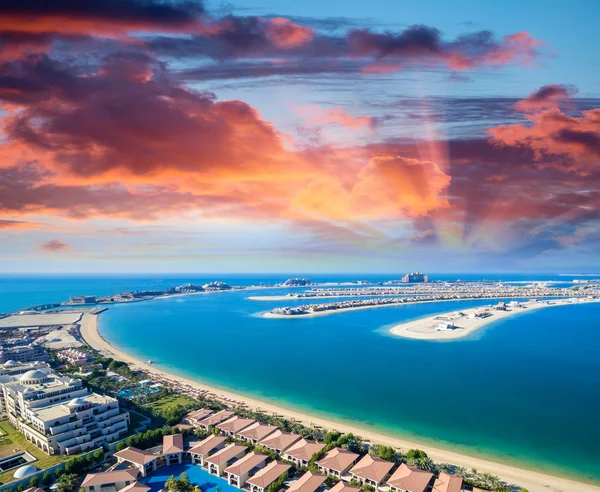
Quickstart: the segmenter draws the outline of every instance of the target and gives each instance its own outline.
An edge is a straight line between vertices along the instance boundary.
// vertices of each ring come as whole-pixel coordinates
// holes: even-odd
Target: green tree
[[[417,459],[416,460],[415,465],[419,468],[423,470],[432,472],[435,468],[434,462],[428,456],[424,456]]]
[[[59,492],[71,492],[77,487],[78,483],[78,476],[73,473],[63,473],[57,481],[57,487]]]
[[[98,463],[103,461],[105,456],[103,449],[97,449],[93,454],[93,460]]]
[[[418,466],[417,464],[418,460],[423,459],[428,457],[426,453],[423,451],[419,449],[410,449],[407,454],[406,456],[406,460],[409,465],[414,466]]]
[[[31,488],[38,487],[39,483],[39,478],[34,476],[34,477],[31,478],[29,482],[29,488]]]
[[[42,477],[42,483],[47,486],[49,486],[52,482],[53,481],[52,476],[49,472],[45,472],[43,476]]]

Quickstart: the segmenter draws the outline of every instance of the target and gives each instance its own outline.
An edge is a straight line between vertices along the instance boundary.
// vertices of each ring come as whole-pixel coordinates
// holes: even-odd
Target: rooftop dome
[[[83,405],[87,402],[82,398],[74,398],[66,405],[71,406],[78,406]]]
[[[24,465],[20,467],[14,472],[13,478],[17,479],[21,479],[33,474],[37,472],[37,468],[31,465]]]
[[[46,376],[42,371],[38,370],[31,370],[26,372],[18,379],[21,381],[26,381],[42,379],[46,378]]]
[[[7,361],[2,365],[6,366],[10,366],[19,364],[19,363],[13,360],[9,360]]]

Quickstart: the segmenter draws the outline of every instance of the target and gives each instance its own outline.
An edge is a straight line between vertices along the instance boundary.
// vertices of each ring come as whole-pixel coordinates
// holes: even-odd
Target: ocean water
[[[303,319],[264,319],[258,314],[274,307],[320,300],[253,301],[246,299],[257,292],[244,291],[176,297],[110,307],[100,318],[100,333],[116,346],[172,372],[292,408],[351,422],[355,425],[458,451],[600,483],[600,426],[596,423],[600,414],[600,304],[546,308],[497,322],[463,339],[441,342],[411,340],[388,336],[387,330],[391,325],[430,314],[487,304],[491,301],[464,301],[378,308]],[[68,279],[48,279],[49,299],[36,290],[30,299],[37,299],[12,308],[57,300],[57,294],[99,293],[84,289],[86,279],[78,278],[70,288]],[[527,276],[497,276],[494,280],[571,282],[571,277],[531,275]],[[273,283],[287,276],[271,278],[218,276],[233,284]],[[1,295],[11,290],[5,283],[0,283],[0,307],[17,304]],[[97,288],[110,289],[114,279],[95,279]],[[275,295],[289,291],[272,288],[258,294]],[[363,279],[385,280],[381,277],[359,276]],[[345,278],[329,276],[326,280],[341,281]],[[172,278],[163,282],[192,281]]]

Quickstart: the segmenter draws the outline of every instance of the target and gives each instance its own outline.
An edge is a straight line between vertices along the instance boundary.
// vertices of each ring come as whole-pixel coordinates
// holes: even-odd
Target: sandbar
[[[252,409],[281,416],[301,422],[306,425],[338,430],[345,433],[351,432],[372,443],[384,444],[405,450],[419,448],[427,452],[430,457],[437,462],[449,463],[467,468],[475,468],[498,476],[503,480],[526,488],[531,492],[565,492],[569,491],[588,492],[600,492],[600,487],[571,479],[525,469],[451,451],[382,434],[361,426],[327,419],[292,410],[253,398],[221,389],[164,371],[154,365],[143,362],[128,354],[117,349],[103,338],[98,331],[98,315],[84,314],[80,326],[81,335],[85,342],[93,348],[116,359],[129,363],[135,368],[141,368],[156,374],[211,393],[229,401],[233,405],[241,403]]]

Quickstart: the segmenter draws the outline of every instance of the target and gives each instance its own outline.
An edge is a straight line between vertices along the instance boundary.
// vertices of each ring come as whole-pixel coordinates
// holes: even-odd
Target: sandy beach
[[[517,306],[508,305],[506,310],[495,310],[491,308],[484,309],[480,307],[430,316],[397,325],[391,328],[389,332],[394,335],[407,338],[426,340],[447,340],[465,337],[477,330],[495,321],[545,308],[593,302],[600,302],[600,299],[579,299],[575,301],[568,299],[560,299],[549,301],[538,301],[521,303]],[[441,331],[437,329],[438,324],[447,324],[452,324],[455,328]],[[477,313],[484,313],[485,317],[473,316]]]
[[[412,448],[419,448],[425,450],[431,458],[438,462],[444,462],[468,468],[474,468],[497,475],[503,480],[526,488],[531,492],[553,491],[558,492],[600,492],[600,487],[565,478],[503,464],[422,444],[384,435],[370,430],[366,427],[360,427],[342,422],[337,422],[295,411],[252,398],[217,388],[161,370],[155,366],[139,360],[109,344],[98,332],[98,315],[85,314],[82,319],[80,328],[83,339],[92,347],[119,360],[125,361],[135,367],[144,369],[153,373],[177,380],[181,382],[232,400],[245,403],[248,407],[270,413],[274,413],[311,425],[316,425],[328,429],[334,429],[344,432],[351,432],[371,442],[388,445],[405,450]]]

